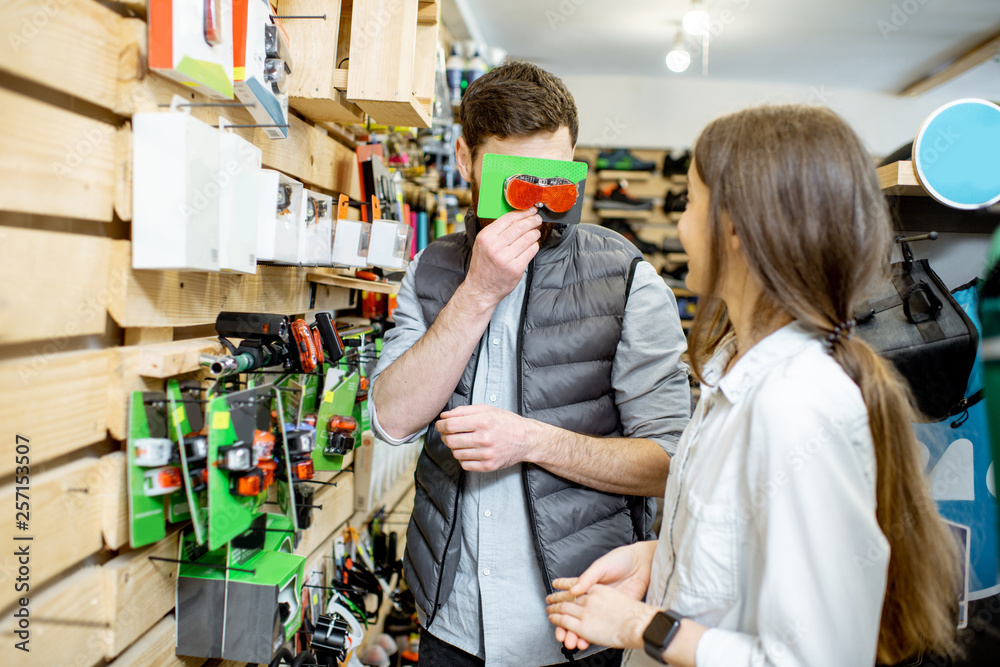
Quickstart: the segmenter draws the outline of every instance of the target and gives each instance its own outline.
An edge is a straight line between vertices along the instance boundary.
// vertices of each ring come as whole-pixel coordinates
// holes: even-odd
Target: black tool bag
[[[979,337],[975,326],[925,259],[915,261],[909,245],[902,242],[903,261],[890,266],[890,279],[856,315],[858,323],[857,334],[879,354],[890,361],[909,383],[921,413],[928,421],[939,421],[959,412],[976,356]]]

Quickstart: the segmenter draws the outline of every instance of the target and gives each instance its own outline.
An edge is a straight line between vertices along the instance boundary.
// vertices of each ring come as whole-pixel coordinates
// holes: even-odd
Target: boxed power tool
[[[220,143],[218,130],[190,115],[187,110],[177,107],[184,101],[175,95],[172,111],[165,113],[137,113],[132,118],[133,146],[133,174],[132,267],[138,269],[163,269],[217,271],[219,267],[219,251]]]
[[[257,258],[261,261],[270,261],[294,264],[298,264],[299,236],[303,184],[275,170],[263,169],[260,174],[258,217]]]
[[[270,139],[282,139],[288,137],[288,79],[292,71],[292,63],[289,50],[287,33],[279,22],[271,18],[270,6],[267,0],[233,0],[234,74],[236,95],[244,103],[256,123],[266,126],[262,128]]]
[[[307,189],[303,189],[300,215],[298,260],[301,265],[314,266],[328,266],[331,262],[331,257],[333,230],[333,197]]]
[[[152,70],[208,96],[219,99],[232,99],[234,95],[232,4],[226,0],[165,0],[150,2],[148,8],[148,66]]]
[[[256,146],[230,131],[223,130],[219,134],[220,159],[219,244],[219,264],[221,270],[252,274],[256,272],[257,236],[260,170],[262,153]],[[220,118],[220,127],[226,125],[225,119]]]

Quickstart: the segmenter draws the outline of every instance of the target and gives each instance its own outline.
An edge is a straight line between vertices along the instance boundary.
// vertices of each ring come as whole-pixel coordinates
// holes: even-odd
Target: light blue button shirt
[[[429,631],[438,638],[486,661],[487,667],[531,667],[566,662],[544,609],[548,586],[536,559],[520,465],[489,473],[467,472],[462,499],[462,550],[452,594],[439,611]],[[690,414],[690,396],[686,366],[679,360],[687,347],[672,294],[650,264],[641,261],[636,270],[611,375],[625,436],[653,439],[672,455]],[[490,405],[516,412],[517,362],[516,352],[520,312],[527,280],[523,277],[513,292],[500,302],[481,341],[472,403]],[[397,298],[396,327],[385,335],[385,344],[372,381],[427,331],[414,290],[414,274],[419,255],[409,266]],[[395,445],[421,436],[426,428],[401,441],[388,437],[379,426],[374,404],[370,404],[372,425],[379,437]],[[594,647],[580,657],[601,649]]]

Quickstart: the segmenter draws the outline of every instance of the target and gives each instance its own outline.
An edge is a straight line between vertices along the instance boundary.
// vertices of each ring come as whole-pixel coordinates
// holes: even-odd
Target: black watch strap
[[[649,624],[643,634],[644,646],[646,653],[658,662],[663,663],[662,655],[676,635],[680,627],[683,617],[671,611],[658,611]]]

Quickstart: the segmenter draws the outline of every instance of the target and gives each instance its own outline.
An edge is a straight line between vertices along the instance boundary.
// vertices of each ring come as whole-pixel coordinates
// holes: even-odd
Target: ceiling
[[[1000,30],[1000,1],[991,0],[716,0],[708,5],[716,29],[709,46],[709,79],[794,84],[896,93]],[[703,75],[698,59],[684,74],[670,73],[663,61],[678,31],[680,20],[690,6],[690,0],[452,0],[465,25],[452,30],[459,37],[467,33],[473,38],[506,49],[511,56],[528,59],[560,75],[622,75],[700,79]],[[977,96],[1000,100],[1000,62],[995,58],[940,88],[954,96]]]

